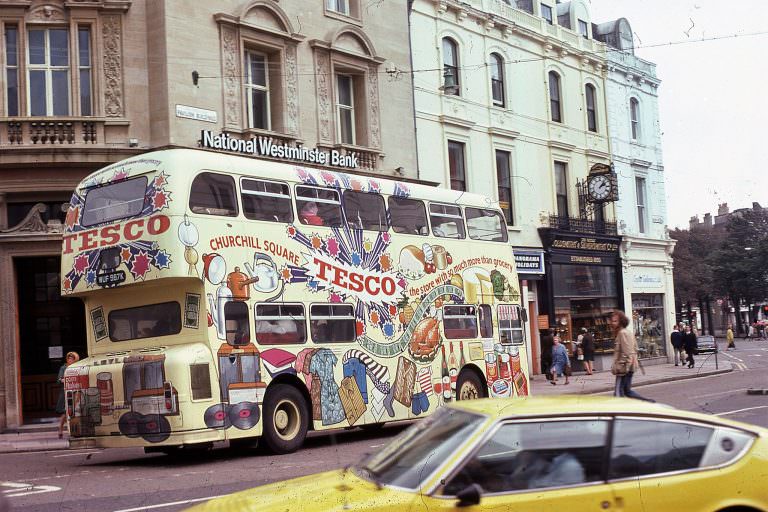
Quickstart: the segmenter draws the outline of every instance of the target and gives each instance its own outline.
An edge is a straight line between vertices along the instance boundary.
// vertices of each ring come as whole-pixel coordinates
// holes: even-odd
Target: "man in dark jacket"
[[[671,340],[671,344],[673,348],[674,352],[674,356],[675,366],[677,366],[681,363],[682,355],[681,353],[684,345],[683,340],[683,333],[679,331],[677,323],[675,324],[672,332],[670,336]]]
[[[687,355],[688,368],[693,368],[695,365],[693,356],[695,351],[697,350],[697,340],[696,335],[693,331],[690,326],[685,326],[685,332],[683,338],[684,347]]]

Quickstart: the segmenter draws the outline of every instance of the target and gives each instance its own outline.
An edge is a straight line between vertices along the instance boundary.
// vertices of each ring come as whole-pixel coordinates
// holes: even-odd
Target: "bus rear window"
[[[86,227],[136,216],[142,211],[145,203],[145,196],[147,184],[147,176],[142,176],[92,189],[87,192],[82,218],[82,225]]]
[[[178,334],[181,330],[181,308],[179,302],[165,302],[167,303],[154,304],[111,311],[108,316],[109,331],[110,339],[115,342]]]
[[[224,216],[238,216],[238,210],[235,192],[235,184],[232,177],[213,173],[204,172],[195,177],[191,189],[189,203],[190,209],[195,213]]]
[[[467,207],[465,210],[468,232],[471,239],[503,242],[507,242],[507,232],[506,225],[500,212],[494,210],[480,209]]]

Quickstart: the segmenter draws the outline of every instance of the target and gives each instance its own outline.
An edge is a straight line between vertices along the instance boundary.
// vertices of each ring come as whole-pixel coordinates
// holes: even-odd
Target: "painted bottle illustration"
[[[487,381],[489,389],[498,378],[498,370],[496,357],[494,353],[486,353],[485,356],[486,369]]]
[[[452,397],[451,386],[451,380],[446,360],[445,348],[444,345],[441,348],[442,353],[441,376],[442,384],[441,389],[443,397],[446,402],[450,401]]]
[[[456,388],[458,373],[456,355],[455,357],[453,342],[451,342],[450,345],[449,366],[450,384],[451,392],[455,392]]]
[[[527,378],[521,367],[519,350],[515,347],[512,347],[510,355],[511,368],[514,387],[518,396],[528,396],[528,385]]]
[[[459,344],[460,357],[459,366],[460,369],[463,369],[466,364],[465,355],[464,357],[463,341],[460,341]]]

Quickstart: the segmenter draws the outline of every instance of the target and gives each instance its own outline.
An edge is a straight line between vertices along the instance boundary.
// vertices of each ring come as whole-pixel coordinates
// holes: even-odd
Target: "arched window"
[[[550,100],[551,120],[557,122],[562,122],[561,108],[560,77],[556,72],[550,71],[548,75],[549,79],[549,92]]]
[[[632,140],[637,140],[640,135],[640,122],[639,101],[634,97],[630,99],[631,132]]]
[[[496,53],[492,53],[490,65],[491,67],[491,83],[493,104],[497,106],[504,107],[505,105],[504,68],[504,63],[502,57]]]
[[[585,87],[585,96],[588,126],[588,130],[592,132],[597,132],[596,100],[595,87],[588,83]]]
[[[443,57],[443,92],[446,94],[460,95],[460,90],[458,48],[458,44],[452,39],[446,37],[442,39]]]

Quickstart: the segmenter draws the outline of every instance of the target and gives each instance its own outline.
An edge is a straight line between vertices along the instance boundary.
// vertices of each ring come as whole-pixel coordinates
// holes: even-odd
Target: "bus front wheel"
[[[471,371],[464,370],[460,374],[457,383],[457,400],[469,400],[483,398],[482,385],[479,378]]]
[[[307,433],[308,425],[307,403],[300,391],[292,386],[284,384],[277,384],[267,394],[264,404],[264,420],[263,433],[264,441],[271,451],[277,454],[287,454],[295,451],[302,445]]]

